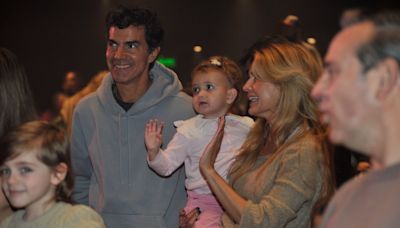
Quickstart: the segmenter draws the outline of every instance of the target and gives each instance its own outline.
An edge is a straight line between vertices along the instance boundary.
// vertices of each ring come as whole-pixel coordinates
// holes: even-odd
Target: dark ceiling
[[[175,58],[177,62],[175,69],[184,83],[188,83],[189,74],[196,61],[211,55],[224,55],[237,60],[242,56],[247,47],[258,38],[263,35],[276,33],[277,23],[290,13],[299,16],[302,26],[304,38],[313,37],[317,38],[317,48],[324,53],[331,38],[339,28],[338,22],[340,14],[345,7],[351,6],[348,1],[332,1],[310,0],[295,1],[291,0],[210,0],[197,1],[189,0],[138,0],[134,1],[100,0],[59,0],[37,1],[12,0],[0,2],[0,45],[9,49],[16,53],[25,65],[38,107],[42,110],[51,106],[51,95],[60,90],[63,77],[66,72],[72,70],[79,72],[85,81],[100,70],[105,69],[105,39],[104,18],[109,8],[122,3],[146,7],[157,12],[160,17],[166,32],[165,40],[162,51],[162,56]],[[376,7],[394,7],[396,1],[381,1],[377,4],[372,1],[358,1],[359,4],[367,3]],[[200,56],[193,53],[192,49],[195,44],[203,45],[203,52]]]

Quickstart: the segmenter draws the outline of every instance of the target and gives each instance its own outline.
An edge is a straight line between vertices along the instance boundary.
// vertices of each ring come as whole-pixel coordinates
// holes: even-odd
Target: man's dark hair
[[[157,15],[149,10],[141,8],[136,7],[132,8],[128,8],[122,5],[121,5],[114,9],[109,12],[106,18],[107,33],[111,27],[118,27],[119,29],[123,29],[128,27],[131,25],[136,26],[144,26],[145,30],[145,38],[147,43],[149,47],[149,52],[151,52],[155,49],[161,46],[161,43],[163,39],[164,33],[163,29]]]
[[[373,36],[371,40],[365,44],[361,46],[358,50],[357,55],[363,67],[363,71],[366,72],[374,67],[382,60],[386,58],[390,57],[396,60],[400,66],[400,11],[382,11],[377,14],[367,21],[371,21],[375,26],[375,31]]]

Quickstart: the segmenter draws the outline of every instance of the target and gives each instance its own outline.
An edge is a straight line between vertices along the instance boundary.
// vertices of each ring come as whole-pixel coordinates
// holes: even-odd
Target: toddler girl
[[[12,206],[18,210],[3,221],[0,225],[1,228],[10,227],[95,227],[105,227],[101,217],[93,210],[86,206],[69,204],[73,180],[70,165],[70,161],[67,137],[62,130],[46,122],[38,121],[32,121],[24,124],[7,133],[0,141],[0,174],[2,183],[2,187],[6,197]]]
[[[184,163],[186,175],[186,187],[188,195],[188,201],[184,210],[188,212],[198,207],[201,213],[194,227],[220,227],[220,222],[223,211],[220,205],[216,200],[199,170],[199,160],[205,147],[210,141],[217,129],[219,117],[226,116],[225,133],[220,152],[216,160],[215,167],[218,173],[225,178],[236,153],[231,151],[237,151],[244,141],[253,123],[252,118],[235,115],[230,112],[240,90],[239,84],[242,74],[240,68],[231,60],[225,57],[216,56],[202,62],[193,69],[192,76],[192,91],[193,95],[192,102],[194,108],[199,115],[184,121],[176,121],[177,132],[165,150],[160,149],[162,142],[162,134],[163,122],[156,120],[150,120],[146,126],[145,135],[145,142],[148,153],[148,165],[160,175],[168,176]]]

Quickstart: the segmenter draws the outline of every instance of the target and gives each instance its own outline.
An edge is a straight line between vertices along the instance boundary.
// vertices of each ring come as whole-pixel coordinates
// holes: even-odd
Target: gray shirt
[[[400,227],[400,199],[399,195],[400,189],[400,163],[381,170],[373,171],[353,179],[344,185],[336,194],[330,203],[323,217],[322,227],[338,227],[342,228],[351,227],[375,228],[379,227],[390,228]]]

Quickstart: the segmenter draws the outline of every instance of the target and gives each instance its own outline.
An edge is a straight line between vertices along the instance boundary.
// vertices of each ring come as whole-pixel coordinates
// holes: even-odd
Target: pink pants
[[[199,207],[201,212],[195,224],[195,228],[221,228],[221,218],[223,213],[223,209],[221,207],[219,203],[216,199],[213,194],[198,194],[192,191],[188,191],[188,201],[185,208],[185,212],[187,213],[194,209],[194,208]]]

